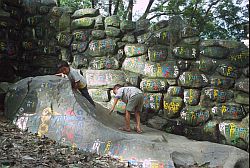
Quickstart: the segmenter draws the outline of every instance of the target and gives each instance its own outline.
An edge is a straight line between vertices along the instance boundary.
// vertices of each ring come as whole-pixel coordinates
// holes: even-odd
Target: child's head
[[[116,84],[113,88],[113,93],[116,94],[118,90],[118,89],[122,87],[122,85],[118,84]]]
[[[67,73],[68,75],[70,71],[70,67],[69,64],[65,61],[60,61],[58,65],[57,64],[58,72],[58,73],[62,73],[67,75]]]

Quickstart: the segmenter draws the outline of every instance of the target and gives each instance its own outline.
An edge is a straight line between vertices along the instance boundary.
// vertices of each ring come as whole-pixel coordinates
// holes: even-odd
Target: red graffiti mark
[[[66,126],[63,128],[62,134],[65,138],[66,136],[66,139],[72,142],[74,141],[74,129],[72,127]]]
[[[170,76],[170,72],[168,71],[164,71],[166,72],[163,72],[164,77],[169,77]]]
[[[160,163],[159,166],[159,168],[164,168],[164,164],[162,163]]]
[[[236,119],[238,117],[238,113],[237,112],[233,112],[233,115]]]
[[[73,116],[75,116],[75,111],[74,113],[73,109],[69,109],[66,111],[66,115]]]
[[[205,116],[203,114],[201,117],[200,115],[201,121],[205,121]]]
[[[154,88],[154,90],[158,91],[159,89],[160,88],[156,85],[152,87]]]

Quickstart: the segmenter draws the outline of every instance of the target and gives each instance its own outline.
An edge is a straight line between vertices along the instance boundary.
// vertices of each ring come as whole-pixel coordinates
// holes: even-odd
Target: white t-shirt
[[[135,87],[134,87],[128,86],[130,87],[122,87],[117,90],[117,95],[116,93],[115,98],[121,99],[123,102],[127,103],[129,99],[133,96],[137,94],[143,93],[141,90]]]
[[[86,87],[87,83],[86,79],[81,74],[79,69],[75,69],[71,67],[70,66],[70,71],[68,75],[68,77],[71,81],[75,81],[76,82],[80,81],[80,88],[82,88]]]

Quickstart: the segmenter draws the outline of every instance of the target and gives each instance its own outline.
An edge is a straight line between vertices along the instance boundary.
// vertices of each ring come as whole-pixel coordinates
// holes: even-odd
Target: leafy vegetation
[[[249,24],[249,5],[243,0],[176,0],[150,0],[145,11],[138,19],[148,19],[154,22],[173,16],[179,15],[183,17],[186,21],[188,25],[195,27],[200,31],[203,38],[224,39],[234,39],[238,40],[242,39],[246,36],[243,31],[243,27]],[[133,6],[136,2],[136,0],[58,0],[61,6],[69,6],[75,9],[86,8],[99,8],[101,12],[104,16],[115,15],[119,15],[121,19],[125,19],[132,20],[134,16],[139,14],[133,13]]]

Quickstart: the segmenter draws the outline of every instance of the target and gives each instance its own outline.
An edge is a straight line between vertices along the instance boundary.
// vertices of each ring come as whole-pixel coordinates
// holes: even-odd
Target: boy
[[[115,93],[114,103],[110,111],[110,115],[113,112],[116,105],[118,101],[118,99],[120,99],[125,103],[126,103],[125,123],[125,127],[118,128],[121,129],[119,130],[130,132],[130,114],[131,112],[135,112],[136,126],[134,129],[138,134],[142,133],[142,131],[140,127],[140,112],[142,111],[143,105],[144,96],[142,91],[139,89],[135,87],[131,86],[126,87],[122,87],[120,84],[116,84],[113,89],[114,95]]]
[[[57,66],[58,70],[58,74],[55,75],[64,77],[66,74],[67,76],[71,82],[72,88],[80,91],[83,96],[95,107],[95,103],[94,102],[90,96],[88,92],[86,81],[82,75],[80,70],[75,69],[69,66],[69,64],[65,61],[61,61]]]

